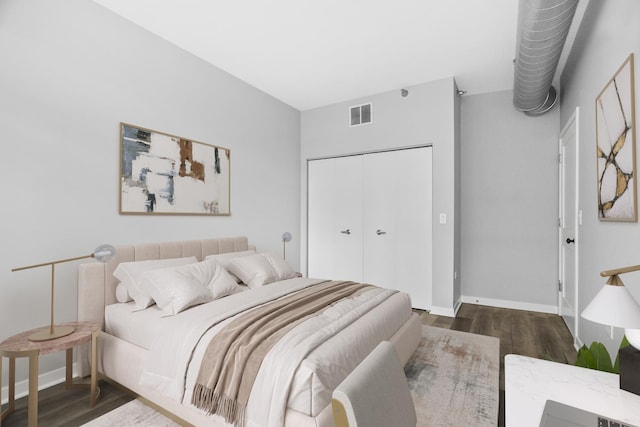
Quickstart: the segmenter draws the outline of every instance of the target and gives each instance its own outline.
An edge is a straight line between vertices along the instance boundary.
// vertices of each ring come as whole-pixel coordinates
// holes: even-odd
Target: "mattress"
[[[162,311],[155,306],[155,305],[144,310],[135,311],[135,302],[111,304],[105,307],[105,332],[145,349],[149,349],[153,341],[162,332]]]
[[[162,334],[164,326],[162,321],[164,314],[161,310],[154,305],[144,310],[136,310],[135,303],[133,301],[126,303],[116,303],[105,306],[105,332],[144,349],[149,350],[154,340]],[[238,285],[238,293],[249,290],[246,285]]]
[[[310,417],[315,417],[325,408],[330,401],[332,391],[380,341],[387,340],[407,321],[411,314],[411,305],[409,296],[399,292],[391,295],[348,326],[338,334],[330,338],[308,354],[297,368],[289,389],[287,407]],[[163,317],[161,311],[154,307],[139,311],[134,311],[132,303],[108,305],[105,310],[105,329],[108,333],[149,351],[153,348],[155,343],[166,338],[165,334],[170,330],[170,318]],[[177,398],[185,404],[189,403],[198,372],[199,363],[212,336],[236,316],[233,316],[214,325],[203,334],[199,344],[195,347],[186,372],[184,387],[184,395]],[[247,409],[248,425],[262,423],[265,408],[263,404],[264,396],[269,396],[270,379],[265,369],[261,369],[256,380]],[[203,311],[222,303],[218,300],[201,306],[198,310]],[[282,357],[288,350],[274,348],[274,358]],[[286,282],[307,282],[312,279],[292,279]],[[267,366],[274,362],[267,359],[263,363]],[[261,402],[256,405],[251,402]]]

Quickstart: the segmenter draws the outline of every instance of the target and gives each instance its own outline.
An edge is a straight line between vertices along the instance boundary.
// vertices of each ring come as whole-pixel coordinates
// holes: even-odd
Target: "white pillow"
[[[297,277],[297,274],[291,267],[283,258],[278,255],[274,253],[265,253],[265,255],[268,259],[277,273],[277,280],[283,280],[292,278]]]
[[[121,303],[126,303],[134,300],[129,296],[127,288],[123,283],[119,283],[116,288],[116,300]]]
[[[291,278],[297,276],[291,268],[283,259],[271,253],[259,254],[235,258],[230,261],[228,268],[230,272],[238,277],[251,288],[262,286],[276,281]]]
[[[250,288],[254,288],[277,281],[277,274],[278,274],[264,254],[256,254],[232,259],[228,266],[229,272],[236,276]]]
[[[158,307],[164,310],[166,315],[174,315],[194,305],[201,304],[234,293],[238,286],[233,277],[221,266],[212,260],[190,264],[148,271],[143,274],[142,287],[155,300]]]
[[[205,257],[205,260],[214,260],[224,267],[225,269],[229,270],[228,266],[231,261],[232,260],[238,257],[243,257],[252,255],[256,254],[255,250],[248,250],[246,251],[232,252],[220,254],[209,255]],[[232,273],[237,282],[242,281]]]
[[[119,264],[113,274],[127,289],[129,297],[133,299],[137,310],[144,309],[153,304],[153,300],[150,295],[146,294],[143,290],[140,283],[141,277],[146,271],[180,265],[191,264],[197,262],[197,258],[194,256],[190,257],[155,260],[150,260],[131,262],[124,262]]]
[[[214,299],[218,299],[230,295],[239,291],[239,285],[237,282],[235,277],[231,274],[222,266],[213,260],[206,261],[216,267],[213,274],[207,285]]]

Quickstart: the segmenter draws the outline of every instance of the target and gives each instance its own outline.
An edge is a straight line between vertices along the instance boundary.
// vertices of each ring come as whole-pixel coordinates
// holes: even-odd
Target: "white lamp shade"
[[[631,329],[627,328],[626,330],[625,328],[625,335],[627,339],[630,344],[631,345],[638,350],[640,350],[640,329]]]
[[[640,306],[634,298],[624,286],[618,286],[605,284],[591,302],[584,310],[581,315],[584,318],[599,323],[623,328],[640,329]]]

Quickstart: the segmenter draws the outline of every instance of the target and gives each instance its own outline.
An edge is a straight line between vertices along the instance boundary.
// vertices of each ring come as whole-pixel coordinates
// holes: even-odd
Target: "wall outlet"
[[[440,213],[439,218],[439,223],[442,224],[446,224],[447,218],[445,213]]]

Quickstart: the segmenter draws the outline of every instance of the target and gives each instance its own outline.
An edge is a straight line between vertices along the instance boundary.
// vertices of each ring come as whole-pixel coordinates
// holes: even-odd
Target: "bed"
[[[103,326],[99,341],[99,372],[108,379],[116,382],[182,421],[199,426],[230,426],[220,415],[210,415],[191,404],[195,385],[200,381],[198,366],[208,356],[206,350],[216,333],[243,314],[272,300],[281,301],[314,288],[335,286],[327,281],[296,276],[248,290],[241,284],[230,295],[188,308],[171,317],[154,305],[137,311],[134,302],[120,303],[116,297],[122,286],[113,273],[119,266],[147,260],[166,260],[191,257],[198,261],[224,254],[252,253],[247,237],[234,237],[120,246],[116,248],[116,258],[105,264],[94,262],[80,264],[78,279],[78,321],[95,321]],[[354,293],[355,297],[334,304],[320,316],[315,316],[298,324],[270,349],[259,365],[246,407],[245,427],[284,425],[300,427],[318,427],[333,426],[330,401],[332,391],[380,341],[390,341],[395,347],[402,362],[406,363],[418,344],[422,333],[418,315],[412,313],[409,296],[400,292],[365,288]],[[85,373],[89,358],[86,353],[79,355],[80,370]],[[222,320],[213,314],[221,310],[233,311]],[[291,348],[286,346],[295,341],[307,346]],[[305,329],[314,333],[313,338],[303,337]],[[328,323],[336,325],[330,333],[326,332]],[[317,336],[320,330],[326,336]]]

